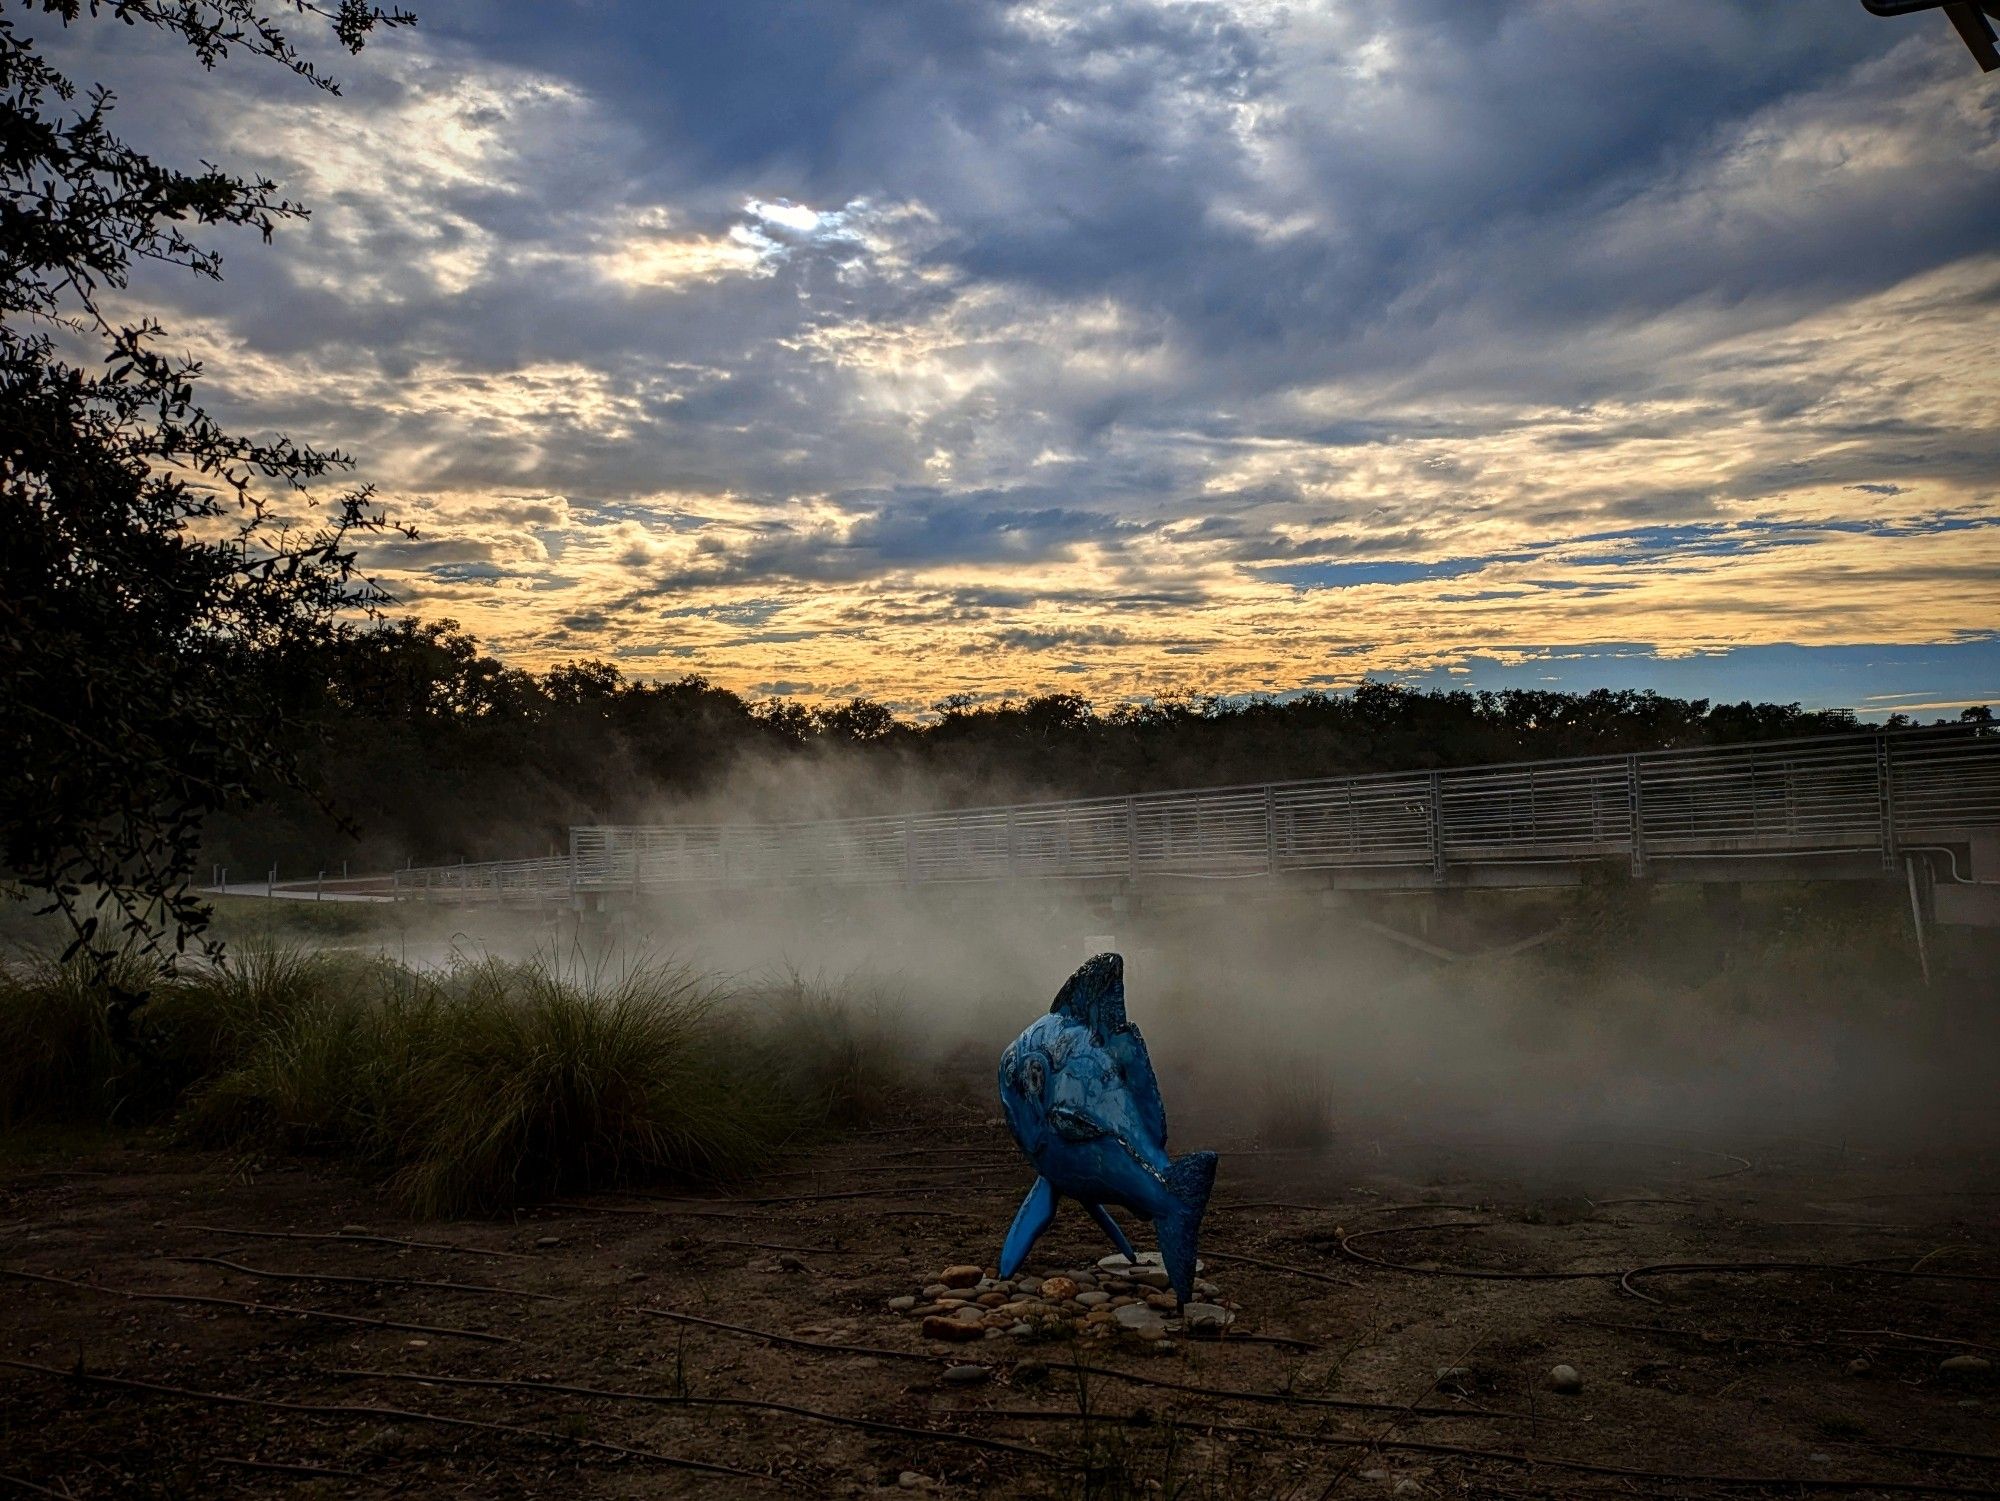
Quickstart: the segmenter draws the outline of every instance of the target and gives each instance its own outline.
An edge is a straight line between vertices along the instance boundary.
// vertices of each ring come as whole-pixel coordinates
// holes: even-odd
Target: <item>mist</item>
[[[1978,1084],[1955,1059],[1978,1056],[1991,1023],[1975,1011],[1978,962],[1922,980],[1898,892],[1884,885],[1634,886],[1366,894],[1252,881],[1184,880],[1129,891],[1051,883],[773,888],[618,901],[604,914],[533,940],[580,945],[617,963],[669,959],[748,995],[800,982],[868,1011],[882,1038],[975,1102],[991,1103],[993,1061],[1085,957],[1110,947],[1126,958],[1129,1013],[1147,1037],[1173,1116],[1176,1144],[1269,1149],[1392,1140],[1490,1149],[1531,1170],[1561,1149],[1601,1138],[1711,1142],[1782,1136],[1828,1143],[1989,1144],[2000,1134]],[[1017,782],[940,777],[898,758],[849,753],[741,759],[708,795],[658,804],[651,822],[697,824],[839,818],[926,808],[991,805],[1047,795]]]

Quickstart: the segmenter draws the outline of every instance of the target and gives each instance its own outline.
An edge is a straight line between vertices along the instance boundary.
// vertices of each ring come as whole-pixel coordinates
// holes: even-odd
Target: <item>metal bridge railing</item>
[[[1231,879],[1323,871],[1403,872],[1442,880],[1453,870],[1628,860],[1635,874],[1691,858],[1722,861],[1877,853],[1890,866],[1900,845],[2000,824],[2000,735],[1947,726],[1721,747],[845,819],[760,824],[583,826],[572,829],[569,857],[399,871],[397,894],[439,900],[535,902],[593,892],[650,892],[779,885],[935,884],[1010,879]]]
[[[469,863],[446,866],[411,868],[394,872],[395,897],[440,901],[538,904],[568,897],[576,887],[570,858],[564,857],[523,860]]]

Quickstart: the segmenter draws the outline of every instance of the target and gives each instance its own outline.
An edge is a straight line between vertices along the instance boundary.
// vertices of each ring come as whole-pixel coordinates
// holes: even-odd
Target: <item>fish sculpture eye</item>
[[[1024,1094],[1031,1098],[1040,1099],[1046,1082],[1045,1072],[1039,1056],[1031,1055],[1022,1062],[1020,1069],[1020,1086]]]

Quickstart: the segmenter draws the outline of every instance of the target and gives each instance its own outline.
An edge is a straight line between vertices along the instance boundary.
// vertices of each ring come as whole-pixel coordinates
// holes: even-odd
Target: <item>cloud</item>
[[[1774,8],[1746,1],[1288,7],[1259,0],[887,8],[840,0],[777,16],[741,5],[550,7],[495,0],[341,59],[346,98],[322,99],[248,68],[203,75],[168,52],[81,25],[60,40],[79,76],[110,76],[161,154],[266,168],[317,211],[270,250],[234,243],[221,287],[144,272],[127,295],[204,360],[223,416],[348,447],[425,541],[370,548],[367,561],[414,607],[453,613],[523,663],[589,651],[697,667],[725,683],[912,699],[1033,690],[1058,670],[1099,699],[1179,684],[1251,692],[1379,672],[1487,671],[1516,651],[1632,641],[1664,654],[1966,640],[1994,615],[2000,516],[2000,105],[1944,26],[1881,22],[1855,6]]]

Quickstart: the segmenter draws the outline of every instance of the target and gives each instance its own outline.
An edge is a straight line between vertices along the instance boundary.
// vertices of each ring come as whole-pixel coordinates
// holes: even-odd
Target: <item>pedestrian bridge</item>
[[[1940,729],[1862,732],[1802,740],[811,821],[573,827],[567,856],[405,869],[394,876],[397,897],[442,902],[602,905],[612,899],[786,887],[942,887],[999,881],[1141,885],[1233,881],[1376,889],[1576,884],[1611,870],[1657,881],[1901,878],[1913,859],[1941,884],[1991,884],[2000,854],[2000,734],[1965,726]]]

